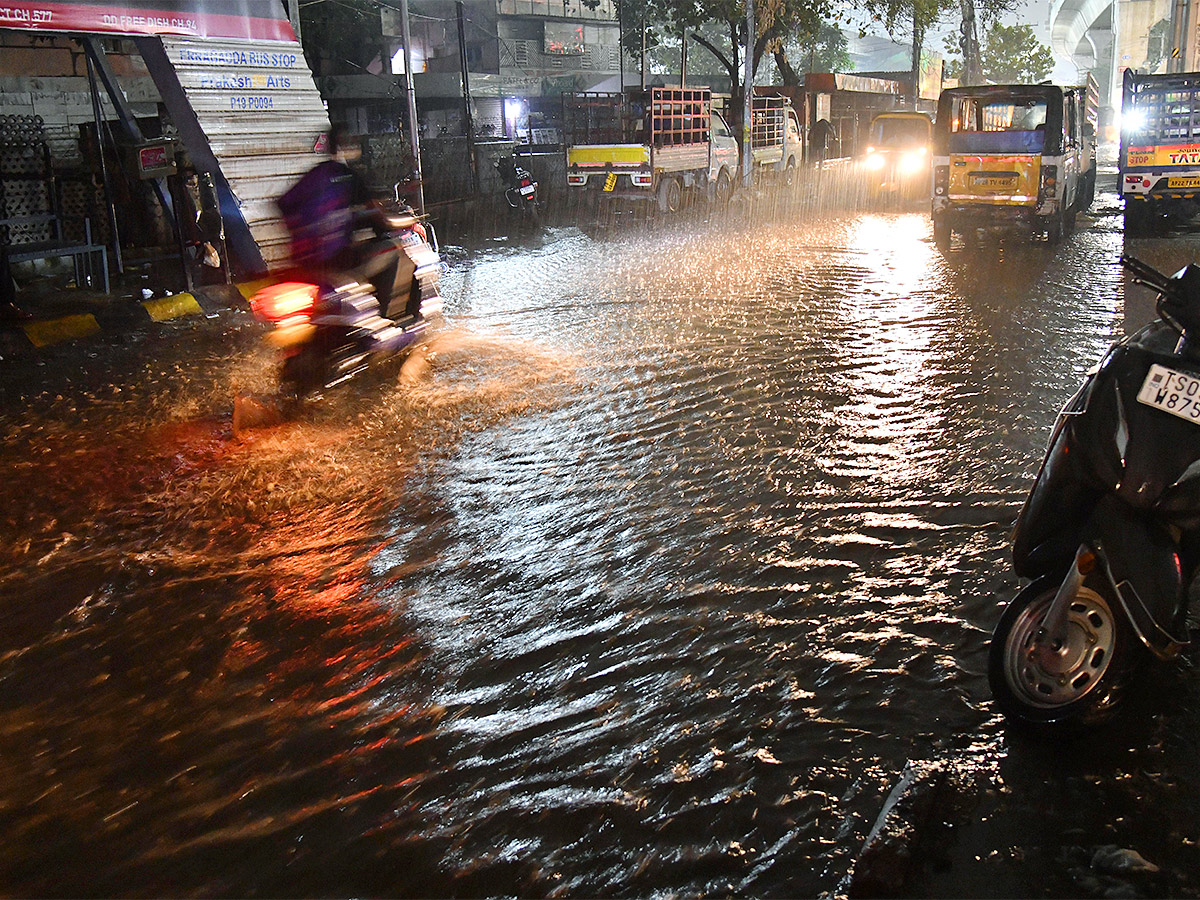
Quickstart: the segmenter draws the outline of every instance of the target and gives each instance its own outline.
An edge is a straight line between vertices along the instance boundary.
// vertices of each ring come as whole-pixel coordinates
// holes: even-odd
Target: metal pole
[[[641,87],[644,91],[646,87],[646,22],[644,14],[641,23]]]
[[[464,6],[463,0],[457,0],[457,19],[459,51],[460,55],[465,128],[467,147],[467,152],[472,174],[472,191],[478,194],[479,188],[478,162],[474,141],[474,132],[469,83],[469,68],[466,53]]]
[[[401,0],[401,23],[404,48],[405,80],[410,130],[410,147],[413,158],[417,188],[418,214],[425,215],[425,207],[422,170],[421,165],[415,92],[412,69],[411,40],[409,25],[408,0]]]
[[[289,20],[294,32],[297,42],[301,43],[301,26],[299,6],[299,0],[289,0],[287,5]]]
[[[686,87],[687,73],[687,55],[688,49],[687,30],[685,26],[682,32],[681,41],[681,87]]]
[[[90,89],[96,130],[97,148],[107,215],[112,242],[114,262],[118,273],[123,275],[124,269],[121,251],[118,227],[105,157],[103,121],[101,106],[94,65],[91,54],[86,54]]]
[[[625,72],[624,59],[624,33],[623,29],[624,11],[624,2],[617,0],[618,22],[619,80],[621,93],[623,96],[624,90],[624,76]]]
[[[752,164],[751,141],[753,74],[753,52],[755,41],[755,19],[754,0],[746,0],[746,42],[744,50],[745,60],[742,155],[742,170],[744,187],[750,189],[752,182]]]

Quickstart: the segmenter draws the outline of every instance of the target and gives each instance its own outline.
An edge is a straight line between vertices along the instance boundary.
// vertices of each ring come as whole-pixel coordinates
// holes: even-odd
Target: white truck
[[[579,92],[563,94],[563,115],[567,183],[571,189],[589,191],[588,198],[609,197],[656,201],[661,212],[674,213],[681,207],[684,188],[701,189],[719,203],[730,197],[739,166],[738,143],[722,117],[712,109],[711,91],[706,88],[657,87],[648,89],[632,88],[623,92]]]
[[[751,154],[756,172],[772,172],[781,177],[784,183],[789,186],[794,184],[798,165],[803,155],[801,132],[798,117],[789,98],[778,95],[761,95],[752,97]]]

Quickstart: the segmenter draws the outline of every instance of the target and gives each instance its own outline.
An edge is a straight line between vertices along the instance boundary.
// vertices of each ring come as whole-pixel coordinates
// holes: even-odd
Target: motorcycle
[[[1049,734],[1072,731],[1110,719],[1120,707],[1136,674],[1150,658],[1173,659],[1188,643],[1186,620],[1188,587],[1200,561],[1200,266],[1190,265],[1169,278],[1130,256],[1120,258],[1136,282],[1157,291],[1158,320],[1114,345],[1059,414],[1040,470],[1014,527],[1013,558],[1018,576],[1029,581],[1004,610],[990,642],[988,675],[995,702],[1011,723]]]
[[[505,155],[496,159],[495,166],[506,186],[504,191],[505,197],[510,207],[521,211],[523,217],[527,216],[535,227],[539,227],[541,223],[537,195],[538,182],[534,180],[528,170],[516,164],[515,158],[511,155]]]
[[[399,353],[414,344],[428,328],[431,319],[442,311],[443,303],[437,289],[441,266],[434,228],[403,206],[387,216],[385,234],[397,242],[413,268],[409,293],[393,298],[383,311],[371,285],[348,279],[340,284],[320,284],[318,279],[305,276],[263,288],[251,298],[252,309],[257,319],[274,325],[266,340],[280,351],[282,359],[279,374],[281,389],[299,398],[346,381],[366,367],[371,359]]]

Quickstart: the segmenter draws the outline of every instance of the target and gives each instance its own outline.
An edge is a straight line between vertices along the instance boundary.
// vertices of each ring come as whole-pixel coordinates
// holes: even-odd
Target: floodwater
[[[1196,688],[1184,666],[1165,677],[1177,699],[1148,712],[1149,731],[1115,735],[1116,749],[1031,747],[1009,737],[990,702],[985,678],[987,636],[1014,582],[1006,542],[1057,408],[1124,325],[1120,222],[1110,193],[1062,245],[996,240],[939,253],[922,210],[656,223],[589,231],[554,227],[539,237],[448,249],[447,321],[406,365],[384,365],[286,425],[231,435],[232,395],[270,389],[271,361],[246,315],[175,326],[113,346],[48,351],[39,369],[5,378],[0,618],[0,894],[85,896],[809,896],[838,891],[907,761],[951,758],[984,774],[979,807],[1014,815],[987,823],[996,845],[974,849],[920,889],[931,895],[1075,895],[1090,890],[1071,878],[1069,848],[1116,844],[1176,870],[1196,861]],[[1178,875],[1167,890],[1195,896],[1196,880]]]

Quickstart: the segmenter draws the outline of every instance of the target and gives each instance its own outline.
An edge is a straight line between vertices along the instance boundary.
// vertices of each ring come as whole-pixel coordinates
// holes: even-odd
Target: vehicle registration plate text
[[[1192,422],[1200,423],[1200,377],[1165,367],[1153,363],[1137,396],[1139,402]]]
[[[1168,177],[1168,188],[1200,188],[1200,176],[1186,176],[1182,177]]]
[[[994,175],[971,175],[971,186],[987,189],[1007,189],[1014,185],[1017,179],[1016,174],[998,174]]]
[[[617,181],[617,174],[610,172],[607,176],[603,189],[606,192],[612,192],[615,188]]]

